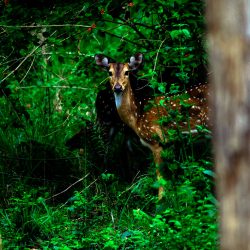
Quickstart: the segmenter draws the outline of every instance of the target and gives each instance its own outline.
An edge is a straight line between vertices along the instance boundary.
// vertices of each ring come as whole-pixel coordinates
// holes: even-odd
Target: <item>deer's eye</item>
[[[125,71],[124,75],[125,74],[127,77],[129,75],[129,71]]]
[[[112,72],[111,71],[108,72],[110,77],[111,75],[112,77]]]

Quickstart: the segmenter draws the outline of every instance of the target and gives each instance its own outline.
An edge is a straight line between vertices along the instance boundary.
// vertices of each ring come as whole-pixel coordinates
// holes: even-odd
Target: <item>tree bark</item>
[[[214,131],[214,146],[215,162],[217,177],[217,193],[219,201],[220,239],[220,249],[226,249],[239,250],[250,249],[250,45],[250,0],[207,0],[207,7],[208,38],[211,75],[211,103]]]

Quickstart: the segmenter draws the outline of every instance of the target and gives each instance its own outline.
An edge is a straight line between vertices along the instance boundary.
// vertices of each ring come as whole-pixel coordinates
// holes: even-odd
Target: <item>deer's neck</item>
[[[115,101],[117,110],[120,117],[122,121],[128,125],[130,127],[137,132],[137,126],[136,126],[138,118],[138,107],[133,93],[130,84],[128,84],[128,85],[124,91],[120,93],[115,93]]]

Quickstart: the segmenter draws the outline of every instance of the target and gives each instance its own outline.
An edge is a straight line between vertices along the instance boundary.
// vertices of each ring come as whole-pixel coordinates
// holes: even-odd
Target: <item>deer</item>
[[[114,96],[116,109],[121,120],[135,132],[140,139],[141,143],[152,151],[154,161],[156,168],[156,175],[159,182],[163,177],[162,173],[160,172],[159,167],[163,162],[162,153],[164,144],[168,143],[167,131],[170,129],[177,129],[184,134],[193,134],[197,133],[196,125],[200,125],[209,126],[208,103],[208,85],[205,84],[196,86],[185,91],[187,98],[184,102],[186,107],[183,107],[181,99],[177,96],[172,96],[168,97],[164,96],[152,97],[146,97],[143,101],[138,99],[131,83],[131,78],[134,77],[143,62],[143,53],[138,53],[130,57],[129,62],[123,63],[118,63],[110,62],[108,57],[101,54],[95,55],[96,64],[108,70],[109,74],[109,82]],[[171,110],[188,113],[188,117],[186,121],[181,121],[177,122],[171,120],[164,124],[158,121],[169,116]],[[161,186],[158,191],[158,199],[161,200],[163,196],[164,190]],[[149,108],[143,108],[149,105]]]

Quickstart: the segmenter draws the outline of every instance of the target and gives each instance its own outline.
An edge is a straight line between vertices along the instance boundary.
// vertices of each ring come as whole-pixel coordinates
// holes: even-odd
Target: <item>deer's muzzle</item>
[[[113,89],[115,93],[119,93],[123,91],[122,87],[118,82],[114,87]]]

